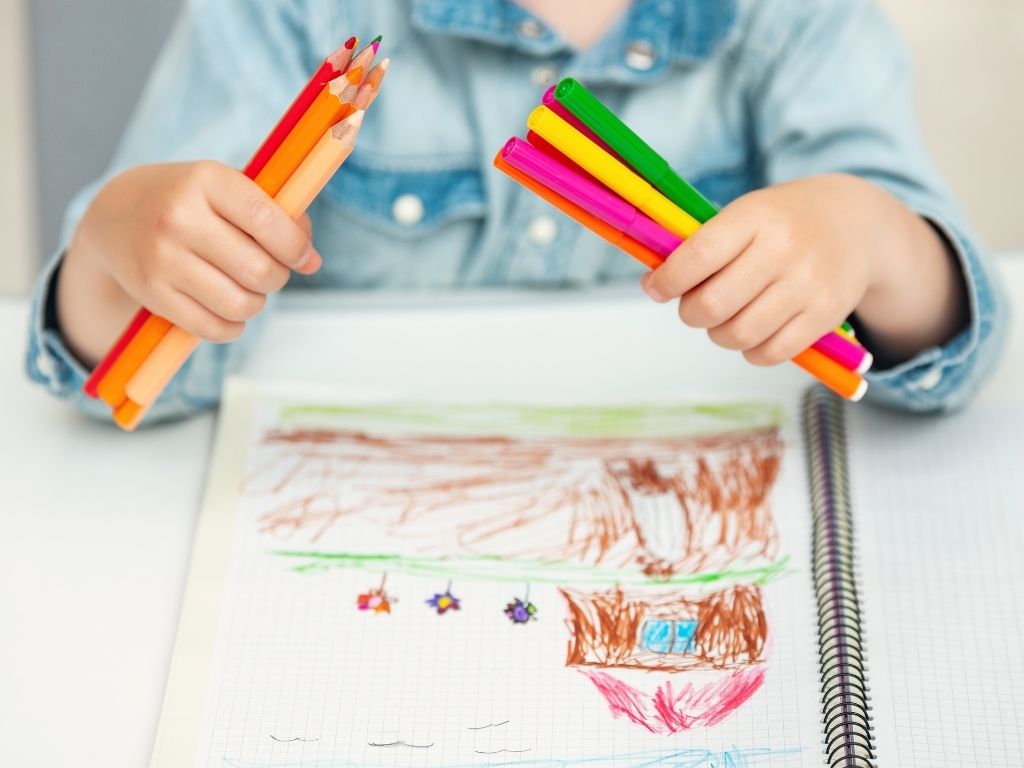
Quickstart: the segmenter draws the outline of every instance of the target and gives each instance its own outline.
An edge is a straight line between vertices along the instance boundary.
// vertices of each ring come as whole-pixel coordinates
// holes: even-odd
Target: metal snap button
[[[654,64],[656,57],[654,47],[647,40],[637,40],[630,43],[626,49],[625,62],[630,68],[640,71],[646,71],[651,69]]]

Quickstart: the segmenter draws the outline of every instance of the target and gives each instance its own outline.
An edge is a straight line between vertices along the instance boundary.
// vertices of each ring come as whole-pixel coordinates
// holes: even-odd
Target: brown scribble
[[[427,554],[473,554],[642,568],[650,577],[661,577],[725,567],[735,562],[775,557],[779,538],[767,503],[780,466],[782,446],[776,428],[699,438],[530,438],[430,435],[377,435],[358,431],[307,429],[267,432],[258,459],[243,487],[244,494],[267,501],[258,525],[283,540],[298,537],[313,545],[348,520],[368,521],[390,536],[415,543],[416,552]]]
[[[692,599],[678,592],[654,594],[643,592],[627,592],[617,587],[609,591],[588,593],[566,589],[560,590],[568,605],[570,637],[566,665],[573,666],[638,668],[674,672],[702,668],[736,668],[763,661],[767,636],[767,624],[762,605],[761,589],[756,586],[740,585]],[[696,628],[688,642],[670,635],[661,637],[656,647],[645,641],[645,632],[654,627],[688,626],[695,621]]]

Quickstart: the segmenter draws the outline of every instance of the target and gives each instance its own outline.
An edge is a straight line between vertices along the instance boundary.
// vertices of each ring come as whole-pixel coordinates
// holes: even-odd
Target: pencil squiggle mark
[[[503,748],[495,751],[488,751],[474,750],[476,754],[487,755],[494,755],[504,753],[509,753],[518,754],[532,751],[532,748],[518,749],[513,749]]]
[[[372,747],[387,748],[403,746],[418,749],[425,749],[434,746],[434,742],[427,744],[414,744],[402,740],[382,743],[368,742],[368,745]]]
[[[511,721],[506,720],[501,722],[495,723],[490,723],[486,725],[476,726],[472,727],[468,727],[467,730],[475,731],[480,730],[507,725]]]
[[[766,668],[760,666],[755,668],[740,669],[725,678],[700,687],[688,682],[678,690],[673,690],[672,680],[668,679],[651,695],[628,684],[603,671],[593,670],[580,670],[597,688],[605,698],[614,717],[623,717],[655,734],[676,734],[697,727],[708,727],[718,724],[750,698],[763,684]]]
[[[316,738],[312,739],[307,739],[298,737],[294,737],[290,739],[283,739],[279,738],[272,734],[270,734],[270,738],[275,741],[282,743],[299,742],[315,742],[320,740]]]

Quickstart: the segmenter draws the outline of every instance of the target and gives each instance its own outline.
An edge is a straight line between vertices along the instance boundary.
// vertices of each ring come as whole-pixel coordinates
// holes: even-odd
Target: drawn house
[[[619,588],[594,593],[560,589],[569,609],[567,623],[570,633],[566,666],[586,666],[606,668],[631,668],[674,672],[702,668],[738,668],[763,661],[767,634],[767,625],[762,605],[761,592],[757,586],[739,585],[695,599],[688,599],[680,593],[627,592]]]

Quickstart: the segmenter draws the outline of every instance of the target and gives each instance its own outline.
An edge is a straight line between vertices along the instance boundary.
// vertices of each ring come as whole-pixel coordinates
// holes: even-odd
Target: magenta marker
[[[508,141],[502,151],[502,157],[511,165],[603,221],[615,229],[628,235],[660,255],[668,257],[681,243],[681,239],[661,226],[610,191],[560,163],[554,158],[520,138],[514,137]]]
[[[812,347],[849,370],[861,374],[866,373],[871,367],[873,363],[873,356],[863,347],[847,339],[835,332],[831,332],[814,343]]]

